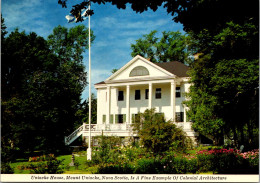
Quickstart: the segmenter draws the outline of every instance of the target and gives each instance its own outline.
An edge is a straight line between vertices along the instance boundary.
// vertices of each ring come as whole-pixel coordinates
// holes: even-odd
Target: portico
[[[183,88],[183,83],[174,78],[170,78],[162,80],[156,80],[136,81],[120,83],[113,83],[101,84],[104,86],[95,86],[101,92],[97,95],[104,95],[105,92],[106,100],[103,106],[106,110],[101,109],[98,113],[102,113],[102,124],[132,124],[133,116],[139,112],[143,112],[147,109],[151,108],[155,108],[157,113],[164,113],[166,119],[171,121],[176,122],[176,118],[175,115],[176,111],[186,113],[183,109],[184,107],[179,100],[182,100],[180,95],[177,99],[178,104],[176,107],[176,83],[178,83],[179,88]],[[177,121],[186,123],[186,116],[184,116],[182,121]],[[99,117],[97,121],[101,120]]]

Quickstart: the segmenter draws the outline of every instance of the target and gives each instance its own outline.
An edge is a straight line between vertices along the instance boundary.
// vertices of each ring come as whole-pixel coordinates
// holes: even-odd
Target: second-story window
[[[181,88],[180,87],[176,87],[176,98],[181,97]]]
[[[161,88],[156,88],[155,98],[157,99],[161,99]]]
[[[141,94],[140,90],[135,90],[135,100],[140,100],[141,98]]]
[[[149,99],[149,89],[145,89],[145,99]]]
[[[118,101],[123,101],[124,99],[124,92],[122,91],[118,91]]]

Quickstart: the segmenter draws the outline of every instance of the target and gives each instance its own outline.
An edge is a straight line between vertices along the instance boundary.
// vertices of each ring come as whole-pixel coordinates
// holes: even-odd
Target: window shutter
[[[132,114],[132,123],[136,122],[135,121],[135,114]]]
[[[184,112],[181,112],[180,114],[181,118],[181,122],[185,121],[184,120]]]
[[[106,121],[106,115],[103,115],[103,123],[107,122]]]
[[[110,117],[110,124],[113,124],[113,114],[111,114]]]
[[[126,122],[126,114],[123,114],[123,122]]]
[[[119,121],[119,115],[117,113],[115,116],[115,123],[118,123]]]

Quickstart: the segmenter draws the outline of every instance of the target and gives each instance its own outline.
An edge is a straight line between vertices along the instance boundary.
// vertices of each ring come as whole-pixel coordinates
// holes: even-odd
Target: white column
[[[152,83],[149,83],[149,98],[148,96],[149,99],[148,104],[148,108],[151,109],[152,107]]]
[[[175,112],[176,112],[175,107],[176,103],[175,105],[176,97],[176,93],[175,95],[176,91],[175,92],[176,88],[176,82],[173,80],[171,83],[171,104],[172,118],[174,123],[175,121]]]
[[[126,87],[126,106],[127,110],[126,119],[126,123],[130,124],[131,123],[130,118],[130,87],[128,84]]]
[[[110,96],[111,95],[110,92],[111,94],[110,86],[107,86],[107,102],[106,104],[107,106],[106,105],[107,113],[106,117],[107,115],[106,119],[107,118],[106,120],[106,124],[109,124],[110,116],[110,106],[111,108],[110,101],[111,101]]]

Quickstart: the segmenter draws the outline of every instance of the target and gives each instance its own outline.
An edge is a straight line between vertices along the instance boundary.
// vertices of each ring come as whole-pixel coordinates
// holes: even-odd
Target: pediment
[[[137,55],[125,65],[120,69],[104,81],[123,80],[135,79],[146,78],[152,77],[150,78],[163,77],[168,77],[173,76],[175,75],[171,73],[160,67],[148,60],[138,55]]]

